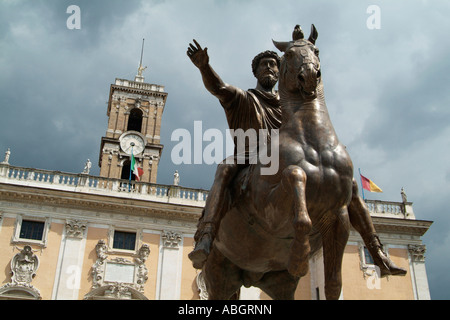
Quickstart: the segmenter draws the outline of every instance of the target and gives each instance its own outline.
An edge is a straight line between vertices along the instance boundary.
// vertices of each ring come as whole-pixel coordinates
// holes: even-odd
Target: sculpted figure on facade
[[[87,159],[87,160],[84,167],[83,172],[83,174],[89,174],[90,172],[91,166],[92,168],[92,164],[90,160],[91,159]]]
[[[24,292],[27,298],[37,299],[38,300],[42,299],[39,290],[34,287],[31,283],[39,267],[39,258],[33,253],[33,249],[27,244],[19,253],[15,254],[10,263],[12,276],[10,282],[0,287],[0,296],[8,296],[12,292]]]
[[[39,266],[39,260],[37,256],[33,252],[32,248],[27,245],[17,254],[13,258],[11,262],[11,270],[13,274],[11,279],[12,283],[19,284],[30,284],[32,280],[36,275],[36,272]]]
[[[5,153],[4,161],[1,163],[5,164],[9,164],[9,160],[11,152],[10,153],[10,149],[9,147]]]

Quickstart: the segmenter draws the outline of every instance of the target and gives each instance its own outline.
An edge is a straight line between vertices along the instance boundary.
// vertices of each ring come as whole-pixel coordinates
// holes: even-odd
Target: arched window
[[[135,108],[130,111],[127,128],[127,131],[133,130],[134,131],[141,132],[142,128],[142,123],[143,113],[140,109],[136,108]]]
[[[128,180],[130,179],[130,169],[131,161],[129,160],[125,160],[122,167],[121,179]],[[134,181],[135,181],[135,176],[133,172],[131,170],[131,180]]]

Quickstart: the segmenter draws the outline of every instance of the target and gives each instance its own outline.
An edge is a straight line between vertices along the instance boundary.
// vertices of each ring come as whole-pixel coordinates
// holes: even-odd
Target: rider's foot
[[[189,259],[193,262],[193,267],[197,269],[202,269],[203,266],[207,259],[210,252],[211,245],[212,243],[210,235],[206,233],[201,237],[200,241],[196,243],[194,250],[188,255]]]
[[[396,276],[396,275],[403,276],[408,272],[406,270],[395,265],[395,263],[384,253],[383,246],[380,241],[378,235],[371,235],[368,242],[369,246],[369,250],[374,260],[375,265],[380,268],[380,277],[383,277],[391,275]]]
[[[383,277],[391,275],[394,276],[399,275],[397,276],[402,276],[406,275],[407,271],[406,270],[395,265],[395,263],[387,257],[384,253],[384,252],[379,249],[378,248],[376,257],[374,257],[374,261],[376,265],[380,268],[380,277]]]

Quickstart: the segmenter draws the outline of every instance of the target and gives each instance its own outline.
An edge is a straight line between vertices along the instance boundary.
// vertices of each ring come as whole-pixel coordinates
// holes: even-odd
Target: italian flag
[[[371,192],[382,192],[382,191],[374,182],[360,174],[361,177],[362,187],[367,190]]]
[[[135,176],[135,180],[138,181],[140,181],[140,179],[144,172],[143,169],[138,166],[138,164],[135,159],[134,155],[132,153],[131,158],[131,169],[133,172]]]

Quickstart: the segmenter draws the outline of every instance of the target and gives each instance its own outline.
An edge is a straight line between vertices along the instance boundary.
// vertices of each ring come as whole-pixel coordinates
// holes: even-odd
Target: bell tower
[[[99,159],[100,173],[101,177],[121,179],[129,179],[131,173],[132,179],[144,182],[156,183],[158,167],[163,148],[160,142],[160,132],[162,116],[168,94],[164,90],[164,86],[144,82],[143,72],[147,67],[142,67],[142,60],[144,40],[143,41],[140,64],[134,81],[116,78],[115,83],[111,84],[107,110],[108,122],[106,136],[102,137]],[[141,170],[141,177],[136,177],[130,169],[132,158],[132,153],[138,166]]]

